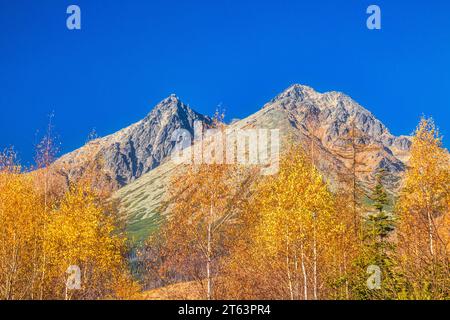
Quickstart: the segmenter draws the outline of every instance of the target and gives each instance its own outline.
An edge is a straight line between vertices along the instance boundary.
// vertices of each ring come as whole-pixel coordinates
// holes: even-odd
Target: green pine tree
[[[393,243],[388,240],[388,236],[395,229],[394,221],[391,215],[387,210],[389,204],[389,198],[384,185],[386,174],[385,170],[380,170],[376,177],[376,183],[369,197],[372,202],[371,206],[374,210],[365,218],[362,252],[355,262],[360,271],[356,277],[354,284],[354,291],[358,299],[394,299],[397,295],[397,287],[398,277],[393,271],[393,262],[391,258],[391,254],[394,249]],[[367,269],[370,265],[379,267],[382,273],[381,282],[381,287],[378,289],[370,289],[365,282],[368,276]]]
[[[388,236],[390,232],[394,230],[394,222],[391,216],[386,213],[386,208],[389,204],[388,195],[385,189],[383,182],[385,178],[386,174],[385,170],[381,169],[378,173],[376,177],[376,184],[374,188],[372,193],[371,198],[375,212],[368,215],[367,222],[368,227],[369,231],[369,235],[373,241],[382,241]]]

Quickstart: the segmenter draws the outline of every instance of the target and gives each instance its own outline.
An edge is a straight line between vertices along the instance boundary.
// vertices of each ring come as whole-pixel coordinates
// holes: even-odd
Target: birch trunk
[[[289,248],[289,235],[287,231],[286,238],[286,267],[288,280],[288,284],[290,295],[290,299],[293,300],[294,300],[293,288],[292,281],[292,276],[290,270]]]
[[[307,276],[306,269],[304,259],[304,255],[303,244],[302,242],[300,246],[301,256],[301,264],[303,276],[304,299],[304,300],[308,300],[308,293]]]
[[[317,300],[317,248],[316,231],[316,227],[315,220],[316,218],[314,214],[313,230],[314,234],[313,235],[313,291],[314,299]]]
[[[206,266],[207,278],[207,300],[211,300],[212,291],[211,274],[211,230],[212,218],[213,210],[212,205],[211,203],[210,210],[210,215],[208,220],[207,237],[207,262]]]

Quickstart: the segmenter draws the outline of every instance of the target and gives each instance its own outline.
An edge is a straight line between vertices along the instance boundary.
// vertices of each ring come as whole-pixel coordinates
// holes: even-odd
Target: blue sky
[[[338,0],[292,1],[221,1],[85,0],[0,0],[0,148],[14,145],[25,164],[31,163],[37,131],[45,128],[48,114],[55,112],[54,123],[61,142],[62,154],[82,145],[93,127],[101,135],[106,135],[143,118],[158,101],[173,93],[201,113],[212,114],[218,104],[223,104],[229,118],[242,118],[258,110],[262,105],[291,84],[298,83],[309,85],[320,91],[342,90],[371,111],[396,134],[408,134],[412,132],[422,114],[433,116],[445,136],[450,135],[450,1],[423,1]],[[82,30],[71,31],[66,28],[66,8],[71,4],[80,5]],[[382,30],[366,29],[366,9],[372,3],[381,7]]]

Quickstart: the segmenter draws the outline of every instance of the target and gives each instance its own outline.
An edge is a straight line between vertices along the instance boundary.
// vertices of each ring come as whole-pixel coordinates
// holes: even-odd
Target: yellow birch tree
[[[450,160],[448,151],[442,147],[442,139],[432,119],[423,118],[418,125],[412,142],[411,155],[406,174],[404,185],[398,201],[397,212],[399,217],[398,236],[398,262],[406,280],[406,297],[420,299],[449,299],[450,276],[449,261],[449,240],[450,226],[449,222],[450,186]]]

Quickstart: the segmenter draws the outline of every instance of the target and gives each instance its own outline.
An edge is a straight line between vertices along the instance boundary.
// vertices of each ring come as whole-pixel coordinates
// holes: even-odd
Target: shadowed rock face
[[[193,134],[194,121],[202,121],[207,125],[211,125],[211,119],[194,111],[178,99],[174,94],[162,101],[142,120],[111,135],[90,142],[85,146],[60,158],[56,164],[61,168],[61,172],[71,180],[76,179],[82,175],[87,165],[93,161],[97,161],[101,166],[102,170],[114,186],[119,188],[133,181],[162,163],[170,155],[175,143],[171,141],[172,133],[177,129],[185,129]]]

